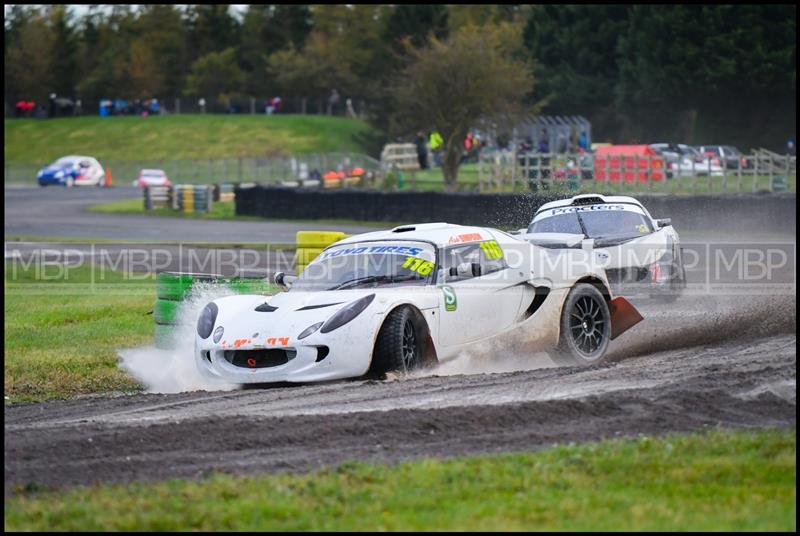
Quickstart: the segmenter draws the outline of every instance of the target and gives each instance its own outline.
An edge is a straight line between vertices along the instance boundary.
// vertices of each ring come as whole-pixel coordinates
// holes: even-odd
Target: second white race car
[[[393,371],[405,372],[455,357],[470,345],[520,329],[561,364],[592,364],[604,359],[609,342],[643,318],[625,298],[613,296],[606,277],[592,249],[551,249],[539,247],[495,229],[435,223],[412,225],[349,237],[326,248],[298,277],[276,274],[275,281],[289,289],[276,295],[239,295],[220,298],[208,304],[197,319],[195,361],[202,374],[234,383],[305,382],[380,375]]]
[[[630,196],[606,196],[595,194],[584,194],[544,204],[536,212],[527,230],[521,230],[518,236],[534,244],[547,248],[578,248],[586,240],[592,240],[592,246],[602,261],[613,291],[624,295],[636,295],[647,294],[660,301],[669,302],[675,301],[686,286],[686,274],[682,259],[680,239],[669,218],[655,219],[639,201]]]

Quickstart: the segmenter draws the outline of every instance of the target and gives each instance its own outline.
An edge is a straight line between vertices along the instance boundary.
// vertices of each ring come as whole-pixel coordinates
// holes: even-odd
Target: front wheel
[[[579,283],[570,292],[566,299],[561,313],[559,342],[554,352],[550,354],[554,361],[560,365],[586,365],[600,362],[604,356],[610,340],[611,327],[610,312],[605,298],[595,286],[585,283]]]
[[[370,373],[380,375],[390,372],[398,372],[407,373],[422,366],[424,353],[422,336],[423,330],[413,308],[407,306],[401,306],[390,313],[386,318],[379,332],[374,349]]]

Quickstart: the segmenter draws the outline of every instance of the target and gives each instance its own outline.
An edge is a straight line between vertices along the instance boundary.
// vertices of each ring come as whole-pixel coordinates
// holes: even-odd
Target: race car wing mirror
[[[274,274],[271,282],[287,289],[290,288],[293,283],[297,278],[296,276],[291,276],[279,271]]]
[[[665,218],[661,219],[657,219],[656,222],[659,228],[661,228],[672,225],[671,220],[671,218]]]

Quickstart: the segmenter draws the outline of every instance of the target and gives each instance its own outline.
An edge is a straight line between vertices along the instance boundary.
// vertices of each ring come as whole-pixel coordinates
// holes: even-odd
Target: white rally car
[[[679,235],[672,225],[671,219],[654,219],[640,202],[630,196],[606,196],[595,194],[584,194],[544,204],[537,210],[527,230],[521,230],[517,236],[539,246],[549,248],[578,248],[588,239],[593,241],[592,246],[602,260],[612,291],[625,295],[647,294],[660,301],[669,302],[676,300],[686,285],[686,277],[682,259]]]
[[[433,223],[407,226],[349,237],[326,248],[298,277],[275,274],[275,281],[289,289],[274,296],[244,295],[224,297],[207,304],[197,319],[195,362],[204,375],[234,383],[308,382],[384,374],[390,371],[404,372],[451,358],[470,345],[516,329],[528,330],[531,343],[541,343],[560,364],[592,364],[602,359],[610,341],[643,318],[623,297],[612,298],[607,280],[591,249],[548,249],[538,247],[495,229]]]

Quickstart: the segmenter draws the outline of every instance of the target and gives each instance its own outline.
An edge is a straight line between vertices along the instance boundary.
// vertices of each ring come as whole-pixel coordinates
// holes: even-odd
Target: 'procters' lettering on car
[[[621,205],[616,205],[605,204],[601,205],[596,205],[576,207],[561,207],[552,209],[552,215],[562,214],[576,212],[598,211],[619,210],[625,210],[625,207]]]
[[[319,258],[327,258],[336,257],[344,255],[356,255],[366,253],[387,253],[406,254],[414,256],[419,254],[424,249],[410,246],[374,246],[370,247],[366,246],[360,247],[339,249],[335,251],[324,252]]]

